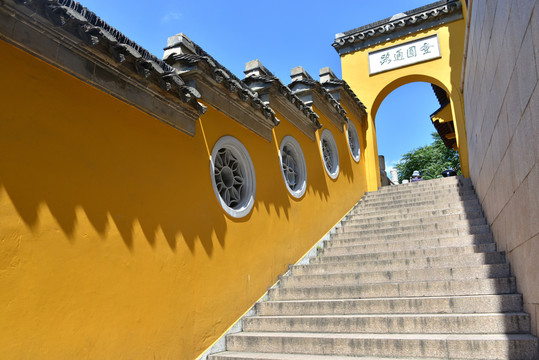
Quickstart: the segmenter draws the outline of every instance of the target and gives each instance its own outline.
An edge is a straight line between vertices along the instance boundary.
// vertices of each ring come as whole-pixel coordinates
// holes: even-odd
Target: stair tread
[[[377,255],[381,254],[385,255],[392,254],[408,254],[412,252],[417,252],[420,254],[416,254],[419,256],[424,255],[419,252],[436,250],[446,251],[452,249],[469,249],[473,248],[475,249],[495,246],[495,243],[484,243],[482,244],[474,244],[455,246],[435,246],[412,248],[395,250],[391,251],[381,251],[365,253],[355,253],[334,255],[323,252],[319,255],[319,258],[330,257],[350,256],[363,255]],[[494,251],[481,251],[484,252],[496,252]]]
[[[433,285],[433,283],[456,283],[475,282],[479,281],[490,282],[503,281],[501,280],[511,281],[515,281],[514,277],[510,276],[499,278],[473,278],[469,279],[449,280],[430,280],[408,281],[390,281],[382,283],[362,283],[355,285],[330,285],[324,286],[302,287],[287,286],[279,289],[316,289],[320,288],[322,289],[333,288],[337,289],[348,288],[353,288],[365,286],[380,286],[397,285],[404,284],[402,285],[417,284],[426,284]]]
[[[508,266],[508,263],[496,263],[494,264],[483,264],[465,265],[437,266],[421,267],[404,270],[400,269],[396,270],[380,270],[360,272],[354,271],[344,271],[326,272],[323,274],[292,274],[289,276],[313,276],[336,275],[352,275],[362,273],[360,274],[379,273],[397,272],[408,271],[433,270],[459,270],[479,268],[488,268],[495,267]],[[302,265],[300,266],[320,265],[318,264],[311,264],[309,265]]]
[[[321,315],[259,315],[247,317],[250,319],[256,319],[260,318],[269,319],[290,319],[294,318],[307,319],[316,319],[321,318],[325,319],[358,318],[380,318],[384,319],[390,317],[415,318],[417,317],[422,318],[430,318],[446,317],[450,318],[467,317],[488,317],[497,316],[501,317],[512,316],[528,316],[528,314],[524,312],[508,312],[504,313],[494,312],[488,312],[486,313],[424,313],[420,314],[410,313],[390,313],[368,314],[351,314],[333,315],[329,314]]]
[[[250,359],[263,360],[417,360],[420,358],[400,357],[358,357],[350,356],[328,355],[295,354],[283,353],[274,353],[240,352],[229,351],[225,352],[219,353],[213,355],[225,358]],[[436,360],[447,359],[445,358],[437,358],[431,357],[427,358],[421,357],[420,360]],[[478,359],[481,360],[489,360],[487,359]]]
[[[301,303],[310,302],[314,303],[333,302],[339,302],[356,301],[360,302],[365,301],[385,301],[400,300],[407,301],[405,300],[426,299],[448,299],[457,298],[464,299],[469,298],[469,299],[490,297],[507,296],[512,296],[521,297],[521,295],[517,293],[512,294],[502,294],[480,295],[462,295],[440,296],[409,296],[387,297],[376,297],[365,299],[350,298],[330,299],[316,299],[308,300],[310,299],[300,300],[295,299],[293,300],[268,300],[263,303]]]
[[[352,264],[365,266],[369,264],[377,264],[388,263],[413,259],[425,259],[427,263],[431,262],[436,259],[441,260],[450,259],[456,257],[453,255],[447,255],[445,256],[431,256],[423,257],[407,258],[387,259],[377,260],[345,261],[344,262],[342,258],[340,261],[330,262],[330,261],[300,265],[296,265],[302,267],[319,266],[341,264]],[[478,252],[459,254],[459,258],[468,258],[472,259],[476,257],[482,258],[485,255],[495,254],[504,255],[504,252],[493,251],[489,252]],[[440,266],[421,266],[421,269],[437,268]],[[410,265],[414,265],[414,263],[409,261]],[[489,265],[487,264],[480,263],[484,265]],[[415,266],[410,268],[416,268]]]
[[[486,242],[481,242],[478,244],[485,243],[489,243],[493,242],[491,233],[481,233],[477,234],[455,236],[451,234],[442,236],[438,235],[430,237],[413,239],[392,239],[394,240],[384,239],[382,241],[378,239],[367,241],[364,239],[353,238],[337,239],[333,238],[326,242],[326,247],[337,247],[360,246],[385,245],[392,246],[390,245],[428,241],[458,241],[455,239],[463,239],[475,241],[481,239]]]
[[[522,296],[516,292],[516,279],[511,276],[504,252],[496,251],[496,245],[470,180],[456,177],[392,187],[366,194],[331,233],[322,250],[310,264],[292,265],[277,286],[270,289],[265,300],[257,303],[255,315],[244,317],[243,332],[227,335],[228,351],[211,355],[208,359],[265,360],[362,360],[392,359],[396,360],[462,358],[487,360],[483,357],[507,358],[508,354],[527,359],[535,359],[538,339],[529,332],[530,315],[523,311]]]
[[[422,333],[324,333],[314,332],[310,333],[304,332],[241,332],[229,335],[230,336],[253,337],[270,337],[275,338],[280,337],[303,338],[323,338],[358,339],[375,339],[430,340],[452,340],[457,341],[480,340],[526,340],[537,341],[536,337],[530,334],[506,334],[502,333],[496,334],[442,334],[432,333],[428,334]]]

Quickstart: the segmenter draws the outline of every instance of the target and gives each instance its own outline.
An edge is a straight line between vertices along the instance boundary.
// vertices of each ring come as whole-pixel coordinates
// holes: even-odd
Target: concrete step
[[[303,300],[326,299],[347,299],[370,298],[390,297],[439,296],[481,295],[507,294],[517,291],[514,278],[495,278],[493,279],[477,279],[455,280],[429,281],[383,283],[370,283],[346,286],[296,287],[289,287],[273,288],[269,289],[269,300]]]
[[[240,352],[223,352],[211,356],[209,359],[214,360],[290,360],[390,360],[386,357],[374,357],[370,356],[366,357],[363,356],[359,357],[320,355],[314,355],[310,354],[306,355],[298,354],[268,353]],[[414,357],[413,358],[407,357],[395,357],[393,356],[389,359],[396,360],[417,360],[420,358]],[[436,358],[432,357],[421,357],[420,360],[447,360],[447,357],[440,357]],[[493,360],[491,359],[479,359],[482,360]]]
[[[401,197],[402,198],[414,196],[419,197],[425,195],[439,194],[442,195],[455,194],[456,197],[461,194],[465,194],[471,192],[475,192],[474,187],[470,185],[460,186],[453,184],[452,185],[417,187],[410,188],[408,191],[391,190],[387,190],[374,192],[369,192],[365,193],[362,199],[369,199],[388,198],[393,197],[397,198]]]
[[[408,206],[405,205],[397,206],[391,201],[387,201],[379,204],[373,204],[372,206],[364,207],[360,206],[356,207],[352,210],[353,214],[367,213],[387,211],[393,211],[400,212],[409,209],[413,211],[428,209],[436,210],[436,209],[460,207],[467,208],[475,208],[480,207],[478,200],[474,199],[461,201],[457,199],[448,199],[444,201],[432,200],[421,200],[416,202],[412,205]]]
[[[328,263],[322,263],[302,265],[295,265],[290,267],[291,274],[296,275],[309,275],[322,274],[330,272],[362,272],[385,271],[393,271],[430,268],[471,266],[506,263],[504,252],[487,252],[485,253],[478,253],[462,254],[457,257],[453,256],[442,256],[421,258],[366,261],[360,263],[356,261],[350,262]]]
[[[450,229],[454,228],[463,229],[471,229],[476,226],[488,226],[484,218],[477,218],[472,220],[460,220],[440,219],[437,221],[427,223],[413,224],[398,221],[393,223],[394,224],[389,223],[377,225],[356,225],[351,223],[346,226],[342,227],[336,229],[335,233],[339,234],[344,233],[360,233],[365,235],[374,234],[372,235],[392,233],[427,232],[434,232],[441,229]]]
[[[359,254],[351,253],[339,255],[332,255],[323,253],[316,258],[311,259],[311,264],[337,262],[359,262],[383,260],[404,259],[411,259],[420,257],[457,256],[464,254],[491,252],[496,252],[496,245],[493,243],[484,244],[465,246],[446,247],[406,250],[372,253],[361,253]]]
[[[383,193],[379,192],[369,193],[365,194],[361,199],[364,200],[391,199],[396,200],[408,198],[420,197],[424,195],[431,195],[444,196],[451,195],[457,197],[471,193],[475,194],[475,189],[471,186],[466,187],[456,187],[434,188],[430,190],[422,190],[422,189],[405,192]]]
[[[370,192],[368,193],[377,193],[396,192],[403,191],[405,192],[420,188],[439,187],[437,188],[446,187],[460,187],[473,186],[472,182],[468,178],[460,177],[452,178],[443,178],[431,180],[426,180],[419,182],[389,186],[380,187],[378,190]]]
[[[418,240],[397,241],[378,243],[357,244],[352,241],[339,242],[329,240],[324,243],[324,248],[319,250],[319,254],[330,255],[334,255],[372,253],[391,251],[413,250],[444,247],[459,246],[466,246],[490,243],[493,243],[492,238],[488,237],[479,238],[462,236],[462,237],[433,238]]]
[[[368,314],[358,315],[327,315],[305,316],[254,316],[245,318],[243,324],[243,331],[252,332],[286,332],[347,333],[365,333],[388,334],[412,333],[463,334],[469,333],[480,334],[494,334],[498,333],[513,334],[525,333],[530,331],[530,319],[528,314],[521,312],[516,313],[448,314],[384,314],[372,315]]]
[[[475,225],[477,226],[458,228],[445,228],[430,232],[417,229],[410,230],[405,232],[389,232],[389,231],[371,234],[362,232],[362,231],[345,233],[340,232],[331,235],[331,238],[340,240],[347,239],[365,240],[370,242],[378,240],[386,241],[397,240],[417,240],[435,237],[464,236],[473,234],[490,233],[490,227],[487,225]]]
[[[462,202],[447,202],[432,204],[433,203],[421,204],[411,207],[402,207],[396,208],[392,205],[388,205],[379,207],[374,206],[365,208],[355,207],[348,213],[352,216],[359,215],[365,217],[379,216],[382,214],[387,216],[394,215],[415,213],[425,211],[430,211],[448,209],[454,209],[463,210],[468,212],[475,211],[482,211],[480,204],[474,200]]]
[[[324,242],[324,246],[327,247],[370,246],[387,246],[391,248],[401,243],[410,243],[410,244],[439,242],[441,245],[442,243],[449,244],[479,244],[493,242],[492,234],[490,233],[482,233],[466,235],[459,235],[455,236],[449,235],[445,235],[439,236],[435,234],[431,236],[420,239],[408,238],[404,238],[404,239],[396,237],[390,240],[377,238],[361,239],[352,236],[341,239],[336,238],[334,233],[329,241]]]
[[[369,224],[371,225],[383,223],[382,224],[398,221],[409,221],[413,223],[417,221],[425,223],[428,222],[434,222],[438,217],[452,215],[458,215],[462,220],[469,219],[474,219],[478,217],[483,217],[483,211],[479,208],[470,211],[462,209],[452,208],[445,209],[438,209],[434,210],[430,209],[408,212],[404,213],[400,211],[392,213],[387,212],[379,213],[374,213],[365,216],[361,215],[353,215],[350,213],[343,218],[342,222],[343,226],[349,223],[362,224]]]
[[[441,194],[436,192],[429,193],[413,194],[390,196],[366,197],[362,198],[358,203],[358,207],[362,208],[387,204],[388,203],[392,203],[396,207],[401,207],[414,206],[414,204],[427,201],[440,202],[447,202],[468,201],[477,199],[475,192],[471,189],[467,191],[459,193],[457,192],[450,194],[445,193]]]
[[[369,192],[366,194],[381,193],[406,192],[422,189],[435,188],[454,187],[458,188],[463,187],[468,187],[473,186],[471,179],[462,177],[458,177],[446,178],[442,178],[430,180],[426,180],[421,182],[417,182],[406,184],[402,184],[395,186],[388,186],[382,187],[375,191]]]
[[[412,217],[405,217],[401,216],[397,218],[392,216],[371,218],[358,218],[346,217],[342,222],[342,226],[348,227],[349,226],[367,226],[375,228],[382,228],[398,226],[420,225],[425,224],[457,222],[459,221],[472,223],[478,221],[485,221],[482,212],[478,211],[470,214],[463,213],[447,214],[432,215],[433,211],[423,212],[422,216]]]
[[[270,353],[240,352],[227,351],[225,352],[217,353],[209,356],[208,359],[213,360],[286,360],[352,360],[356,359],[367,360],[376,360],[380,359],[384,360],[388,360],[386,357],[382,358],[372,357],[363,357],[359,358],[346,356],[314,355],[310,354],[306,355],[298,354]],[[392,358],[396,360],[417,360],[417,358]],[[422,360],[439,360],[434,358],[422,358]]]
[[[334,315],[357,314],[421,314],[430,313],[453,314],[457,313],[522,312],[522,298],[520,294],[503,294],[501,295],[476,295],[454,296],[424,297],[406,297],[358,299],[309,300],[273,301],[258,302],[256,306],[257,314],[262,316],[267,315]]]
[[[463,181],[440,183],[436,183],[431,180],[418,183],[411,184],[400,186],[390,186],[382,187],[375,191],[366,192],[364,196],[373,196],[386,194],[407,193],[419,191],[445,190],[446,189],[462,189],[473,188],[472,182],[467,180]]]
[[[494,264],[487,265],[464,267],[433,268],[391,271],[364,272],[342,273],[335,273],[329,272],[324,274],[312,275],[303,275],[285,276],[281,278],[281,286],[286,287],[311,287],[330,286],[336,284],[349,286],[367,283],[402,282],[438,280],[459,280],[483,278],[501,278],[510,276],[510,268],[508,264]]]
[[[209,359],[311,360],[386,359],[402,360],[477,359],[539,359],[537,338],[530,335],[530,316],[522,312],[522,296],[516,293],[516,286],[503,252],[496,252],[495,244],[470,180],[461,176],[383,188],[376,192],[366,194],[335,230],[311,264],[291,266],[287,275],[280,278],[279,286],[269,290],[267,299],[256,304],[256,316],[243,318],[243,332],[227,336],[227,352],[211,355]]]
[[[531,335],[515,334],[365,334],[343,333],[315,333],[277,332],[273,333],[259,332],[243,332],[227,336],[227,347],[229,351],[236,351],[301,354],[318,354],[348,356],[423,357],[430,356],[454,359],[482,359],[487,355],[491,359],[506,359],[537,360],[537,339]]]

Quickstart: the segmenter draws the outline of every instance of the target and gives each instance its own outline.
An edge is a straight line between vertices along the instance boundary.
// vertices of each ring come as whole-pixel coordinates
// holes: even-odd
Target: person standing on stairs
[[[410,180],[410,182],[416,182],[425,180],[421,177],[421,176],[419,171],[415,170],[417,171],[414,171]]]

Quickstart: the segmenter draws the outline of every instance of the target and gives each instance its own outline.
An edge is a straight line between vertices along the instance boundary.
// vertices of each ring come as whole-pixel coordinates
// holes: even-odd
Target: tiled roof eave
[[[361,101],[350,87],[345,80],[337,80],[333,79],[323,83],[322,85],[326,90],[330,91],[334,89],[340,89],[344,91],[348,95],[351,100],[360,110],[360,112],[366,114],[366,107]]]
[[[285,85],[280,81],[274,83],[276,88],[282,96],[288,100],[292,104],[307,117],[308,117],[312,124],[314,128],[319,129],[323,126],[319,123],[319,116],[313,111],[311,107],[307,106],[301,99],[290,90],[290,88]]]
[[[258,87],[257,93],[267,93],[282,98],[282,100],[290,105],[289,108],[294,108],[306,118],[306,123],[312,128],[316,130],[322,127],[319,121],[319,116],[285,85],[275,76],[251,75],[242,80],[244,83],[250,86],[256,83]],[[271,106],[270,102],[269,106]]]
[[[404,31],[408,28],[412,29],[416,28],[421,24],[425,24],[425,28],[432,27],[426,25],[430,22],[433,27],[451,20],[454,21],[450,17],[456,13],[460,14],[459,18],[462,17],[461,11],[462,7],[459,0],[444,0],[411,11],[401,17],[386,19],[337,35],[332,45],[341,55],[349,52],[355,50],[370,46],[379,38],[379,42],[386,41],[388,37],[395,33],[394,37],[400,32]]]
[[[181,77],[177,75],[174,69],[111,26],[105,22],[96,15],[75,1],[69,0],[14,0],[10,2],[18,5],[39,16],[54,27],[59,28],[85,43],[91,51],[110,61],[111,58],[117,66],[125,71],[135,73],[145,81],[155,84],[157,88],[180,99],[184,103],[188,104],[200,114],[204,113],[206,109],[204,105],[198,101],[199,95],[196,90],[186,85]]]
[[[241,80],[234,75],[227,69],[197,46],[197,54],[174,54],[168,57],[166,61],[171,63],[182,64],[185,70],[180,70],[180,74],[186,74],[182,75],[187,79],[188,73],[196,70],[208,78],[221,85],[230,93],[237,96],[243,101],[249,103],[254,111],[260,112],[263,117],[267,119],[275,126],[279,125],[279,121],[275,116],[275,112],[259,98],[258,94],[252,90]]]
[[[331,109],[338,114],[340,125],[347,123],[349,120],[346,111],[339,103],[318,81],[310,79],[300,79],[302,80],[297,80],[291,83],[289,87],[293,88],[297,84],[304,84],[307,88],[303,90],[297,91],[292,90],[294,93],[299,94],[310,92],[312,95],[314,91],[318,96],[321,99],[326,103],[327,107]]]

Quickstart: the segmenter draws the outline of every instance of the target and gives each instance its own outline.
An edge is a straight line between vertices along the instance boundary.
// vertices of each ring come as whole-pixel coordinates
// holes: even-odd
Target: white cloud
[[[166,14],[161,18],[161,23],[167,23],[173,21],[179,20],[182,16],[182,14],[178,12],[170,12]]]

